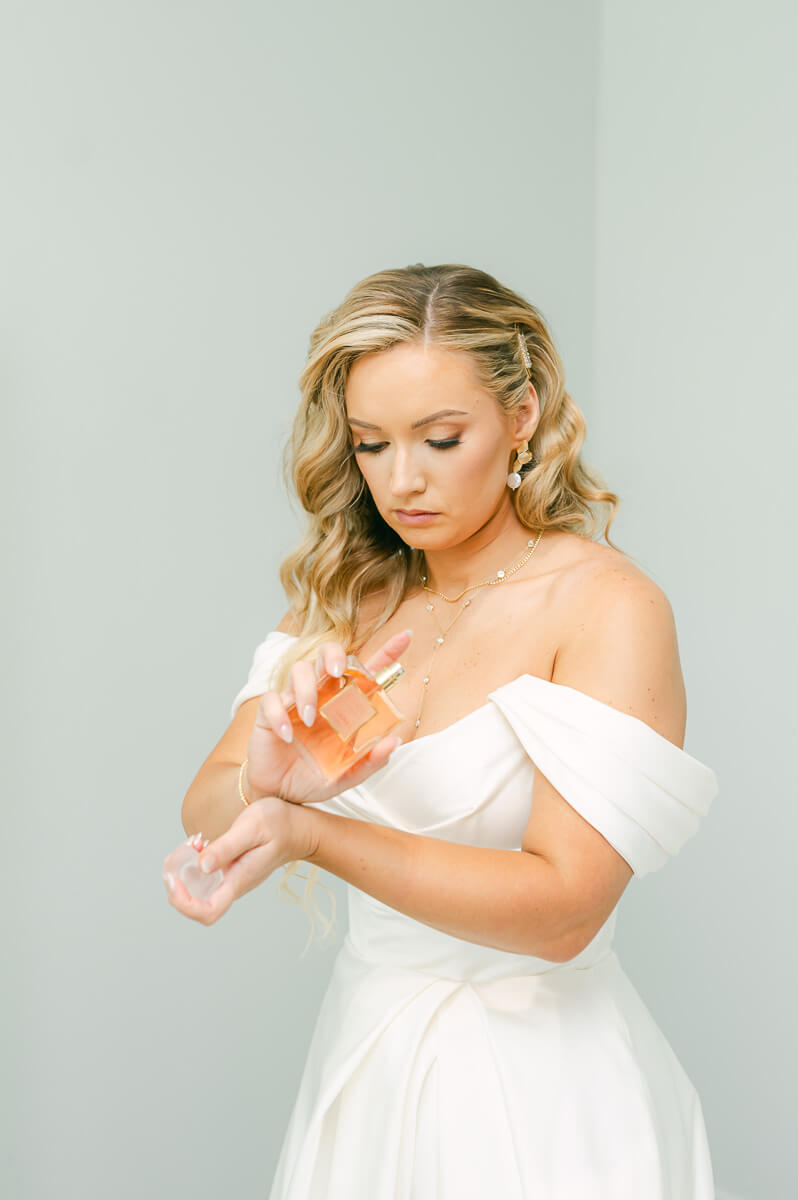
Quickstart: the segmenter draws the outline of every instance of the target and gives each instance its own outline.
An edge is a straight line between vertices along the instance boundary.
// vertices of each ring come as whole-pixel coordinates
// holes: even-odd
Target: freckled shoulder
[[[566,616],[570,625],[576,615],[587,621],[598,600],[607,599],[614,588],[626,585],[631,588],[636,586],[661,591],[656,583],[632,560],[621,552],[608,545],[571,534],[564,534],[558,546],[560,565],[554,576],[552,601]]]
[[[563,620],[552,675],[553,681],[572,686],[608,704],[639,717],[677,745],[683,745],[686,717],[686,700],[674,614],[664,590],[638,566],[610,547],[597,546],[599,554],[586,554],[583,561],[575,564],[561,584],[559,602]]]

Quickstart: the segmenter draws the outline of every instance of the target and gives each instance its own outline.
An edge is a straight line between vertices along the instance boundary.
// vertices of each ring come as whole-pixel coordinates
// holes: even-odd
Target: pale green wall
[[[721,789],[703,829],[667,870],[631,885],[619,915],[616,948],[701,1094],[719,1192],[752,1200],[785,1200],[794,1194],[795,1053],[791,916],[796,912],[794,739],[796,658],[795,464],[798,403],[794,359],[798,265],[797,79],[798,9],[785,2],[743,3],[676,0],[667,6],[605,0],[600,38],[595,399],[593,434],[596,455],[624,500],[613,535],[666,590],[675,611],[688,696],[685,749],[714,765]]]
[[[311,327],[359,277],[389,265],[461,261],[484,267],[524,293],[549,316],[574,398],[588,417],[587,455],[625,500],[613,532],[668,592],[676,612],[690,704],[686,748],[716,767],[722,790],[699,837],[663,872],[631,886],[618,921],[620,956],[702,1094],[719,1185],[749,1200],[786,1196],[791,1071],[784,1068],[789,964],[782,952],[793,827],[784,736],[795,665],[788,652],[789,422],[796,418],[786,319],[795,276],[795,176],[786,152],[796,103],[787,79],[792,10],[785,5],[587,3],[346,5],[342,11],[249,3],[7,3],[0,52],[4,162],[1,311],[5,530],[7,811],[4,1133],[2,1192],[19,1200],[266,1196],[335,947],[300,956],[306,919],[276,899],[277,876],[207,930],[167,906],[160,861],[181,837],[180,802],[193,773],[223,730],[255,645],[285,611],[275,568],[297,533],[280,481],[280,457]],[[345,920],[344,884],[326,875]]]

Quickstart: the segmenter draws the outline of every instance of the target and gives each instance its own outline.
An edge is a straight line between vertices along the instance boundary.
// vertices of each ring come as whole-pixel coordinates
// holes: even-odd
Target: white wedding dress
[[[679,1200],[714,1200],[713,1173],[702,1110],[697,1091],[612,950],[617,907],[586,949],[563,964],[467,942],[427,926],[347,884],[349,925],[324,995],[268,1200]],[[525,674],[489,693],[486,704],[445,729],[401,745],[369,780],[318,806],[335,813],[463,844],[519,850],[530,811],[534,771],[538,767],[565,799],[618,850],[639,877],[664,865],[696,831],[719,787],[713,771],[642,722],[570,687]],[[274,631],[257,647],[247,683],[233,701],[232,715],[243,701],[268,689],[272,669],[291,637]]]

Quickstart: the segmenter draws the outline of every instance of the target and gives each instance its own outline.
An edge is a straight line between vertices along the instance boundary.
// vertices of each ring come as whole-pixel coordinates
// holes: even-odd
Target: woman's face
[[[512,451],[526,434],[514,432],[519,419],[507,416],[491,395],[477,385],[468,353],[417,344],[404,343],[358,359],[349,373],[346,390],[346,410],[354,442],[356,460],[377,508],[386,523],[409,545],[429,551],[455,545],[477,532],[495,512],[503,498],[510,502],[506,482]]]

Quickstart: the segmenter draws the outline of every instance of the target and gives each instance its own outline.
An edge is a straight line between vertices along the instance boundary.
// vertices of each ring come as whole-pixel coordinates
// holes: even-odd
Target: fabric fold
[[[480,1200],[494,1194],[516,1200],[538,1195],[553,1200],[677,1200],[712,1200],[711,1177],[705,1155],[705,1129],[695,1090],[611,951],[587,969],[557,967],[535,975],[457,979],[374,966],[354,954],[345,939],[323,1002],[268,1200],[348,1200],[355,1194],[386,1200]],[[422,1089],[432,1071],[436,1082],[423,1107],[427,1127],[419,1139],[418,1115]]]
[[[638,877],[659,868],[695,834],[719,789],[715,772],[636,717],[620,711],[578,690],[525,674],[489,695],[533,762],[559,792],[621,854]]]

